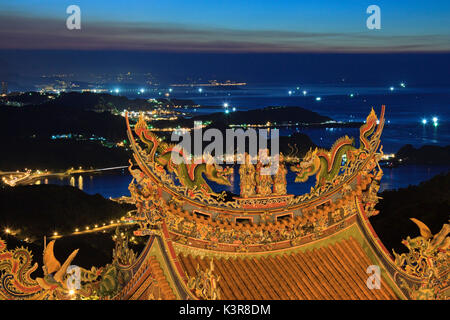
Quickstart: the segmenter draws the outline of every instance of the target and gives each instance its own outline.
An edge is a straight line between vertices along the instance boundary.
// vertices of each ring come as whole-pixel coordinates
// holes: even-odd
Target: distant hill
[[[316,124],[328,121],[332,121],[332,119],[326,116],[321,115],[315,112],[299,107],[291,107],[280,106],[276,107],[268,107],[261,109],[245,111],[239,111],[231,112],[227,114],[224,112],[215,113],[207,115],[197,116],[192,118],[193,121],[209,121],[221,123],[228,125],[233,124],[239,125],[244,124],[267,124],[269,121],[272,125],[293,124]]]
[[[126,125],[123,117],[114,115],[109,112],[100,112],[87,111],[80,109],[69,109],[62,106],[40,106],[14,107],[8,107],[4,106],[0,107],[0,134],[3,139],[14,138],[28,138],[32,136],[45,138],[49,138],[53,135],[58,134],[81,134],[89,137],[93,135],[100,136],[113,141],[119,141],[126,138]]]
[[[125,215],[128,211],[134,209],[134,206],[123,204],[119,204],[113,201],[105,199],[99,194],[93,195],[89,195],[76,188],[68,186],[45,185],[33,186],[4,187],[0,188],[0,226],[19,231],[19,238],[41,239],[44,235],[51,236],[55,230],[61,233],[72,233],[76,227],[80,228],[97,223],[106,222],[112,219],[118,219]]]
[[[184,105],[192,106],[195,103],[191,100],[181,99],[159,98],[152,100],[141,98],[132,99],[115,94],[86,92],[63,92],[59,94],[53,93],[25,92],[25,93],[10,94],[7,98],[0,98],[0,100],[12,102],[25,106],[31,105],[50,106],[55,106],[81,110],[94,110],[101,111],[122,110],[124,109],[136,111],[143,110],[150,110],[161,105],[167,106]]]
[[[414,164],[435,165],[450,165],[450,145],[445,147],[437,146],[426,145],[419,148],[415,148],[410,144],[409,144],[402,147],[396,154],[396,160],[402,159],[402,163]]]
[[[120,147],[106,147],[97,142],[85,141],[68,140],[33,139],[30,138],[26,139],[4,139],[3,148],[8,151],[3,154],[0,158],[0,171],[10,171],[23,170],[24,168],[56,171],[64,171],[72,167],[95,168],[102,168],[128,165],[128,161],[131,157],[132,152]]]
[[[80,251],[75,259],[74,264],[89,268],[93,266],[103,266],[112,261],[112,251],[114,243],[111,237],[116,228],[107,230],[105,234],[101,232],[79,235],[70,235],[76,227],[84,229],[87,225],[91,227],[95,224],[107,223],[111,220],[119,219],[135,207],[127,204],[120,204],[106,199],[99,195],[89,195],[76,188],[68,186],[44,185],[34,186],[20,186],[12,188],[8,187],[0,188],[0,223],[1,229],[0,238],[7,241],[7,245],[9,249],[23,246],[31,250],[33,254],[33,262],[39,262],[39,268],[33,273],[33,277],[42,275],[42,267],[43,237],[52,235],[55,230],[64,237],[56,240],[55,249],[55,255],[59,261],[64,261],[73,250],[80,249]],[[120,231],[132,235],[130,230],[136,226],[121,226]],[[8,235],[3,232],[6,227],[18,233],[14,236]],[[33,241],[32,243],[23,241],[26,237]],[[139,252],[143,248],[138,246],[135,252]]]
[[[381,212],[369,220],[383,243],[391,253],[393,248],[398,253],[407,251],[406,247],[401,244],[402,239],[406,239],[407,236],[414,237],[419,236],[419,229],[409,218],[416,218],[423,222],[430,228],[432,233],[435,234],[440,231],[444,223],[448,223],[450,216],[450,173],[438,175],[428,181],[420,183],[418,186],[412,186],[402,189],[385,191],[380,194],[382,198],[375,208]]]

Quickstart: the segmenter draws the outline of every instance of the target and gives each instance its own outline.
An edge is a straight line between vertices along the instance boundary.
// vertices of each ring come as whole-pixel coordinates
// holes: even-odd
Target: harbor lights
[[[438,125],[438,118],[436,117],[434,117],[432,118],[433,124],[436,128]]]
[[[435,116],[431,118],[432,121],[434,126],[437,127],[438,125],[438,121],[439,119]],[[421,121],[422,124],[425,125],[429,122],[428,121],[426,118],[423,118]]]

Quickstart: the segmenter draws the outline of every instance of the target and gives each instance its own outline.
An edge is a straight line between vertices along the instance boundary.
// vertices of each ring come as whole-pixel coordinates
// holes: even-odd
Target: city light
[[[72,289],[70,290],[69,291],[69,295],[74,295],[75,293],[76,292]]]
[[[404,88],[406,87],[405,83],[401,82],[400,85],[403,89]]]
[[[354,97],[354,94],[352,93],[351,92],[350,97]]]
[[[394,91],[394,87],[392,86],[388,89],[390,89],[390,91]]]
[[[54,236],[58,236],[58,232],[54,232],[53,234]]]
[[[316,97],[315,101],[316,100],[317,101],[321,101],[321,97]]]
[[[8,228],[6,228],[5,231],[8,235],[9,234],[11,233],[11,230]]]
[[[228,114],[229,112],[228,108],[227,110],[226,108],[225,113]]]
[[[234,111],[236,111],[236,108],[234,107],[231,109]]]
[[[115,89],[114,90],[115,93],[119,93],[121,91],[117,88]]]
[[[228,103],[224,103],[223,106],[226,108],[228,108],[229,104]]]
[[[304,94],[302,95],[306,95],[307,93],[307,91],[305,89],[302,93]]]
[[[142,88],[139,90],[141,94],[145,92],[145,89]]]
[[[427,124],[427,120],[426,119],[422,119],[422,124],[425,124],[423,125]]]
[[[438,118],[437,117],[433,117],[432,120],[433,122],[437,122],[438,120]]]
[[[288,91],[288,94],[291,95],[292,95],[292,91]]]
[[[199,92],[201,93],[203,90],[202,88],[199,88],[198,91]]]

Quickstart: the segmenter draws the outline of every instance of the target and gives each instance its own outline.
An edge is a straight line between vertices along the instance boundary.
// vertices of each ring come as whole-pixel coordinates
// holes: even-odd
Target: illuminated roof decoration
[[[83,271],[90,276],[83,284],[79,297],[90,290],[91,298],[114,299],[397,299],[448,298],[448,239],[449,225],[445,225],[442,231],[433,237],[429,231],[417,238],[404,240],[411,253],[392,256],[381,243],[369,222],[368,218],[379,213],[374,208],[378,201],[379,182],[383,174],[378,162],[383,155],[380,139],[385,119],[383,105],[379,120],[373,109],[361,128],[358,146],[349,136],[339,139],[330,150],[319,149],[311,150],[299,164],[290,168],[297,174],[296,181],[301,183],[315,176],[316,184],[309,193],[301,195],[287,194],[285,176],[287,169],[282,162],[272,182],[265,181],[259,176],[253,175],[256,169],[243,163],[239,170],[242,182],[240,196],[230,199],[223,193],[215,193],[207,181],[227,185],[234,168],[223,168],[207,159],[198,164],[175,164],[170,157],[175,147],[161,141],[140,118],[133,131],[127,118],[128,135],[134,154],[129,169],[133,177],[129,189],[137,208],[133,221],[139,221],[140,227],[134,235],[148,237],[146,247],[138,257],[130,251],[126,240],[117,240],[113,263],[100,270]],[[0,241],[0,271],[5,271],[1,278],[0,297],[11,298],[64,298],[67,290],[59,284],[58,296],[29,278],[36,266],[31,267],[31,257],[24,248],[25,261],[17,261],[13,251],[6,251],[5,245]],[[379,289],[373,287],[370,272],[377,265],[382,274]],[[190,157],[183,151],[178,151],[183,157]],[[273,184],[273,190],[267,188],[269,182]],[[427,228],[416,221],[423,231]]]

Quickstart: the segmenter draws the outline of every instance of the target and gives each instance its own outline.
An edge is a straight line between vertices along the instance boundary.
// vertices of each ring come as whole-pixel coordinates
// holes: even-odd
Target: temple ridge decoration
[[[384,105],[379,116],[372,109],[360,129],[359,144],[355,146],[354,139],[346,136],[337,140],[329,150],[319,149],[310,150],[300,162],[289,167],[296,175],[295,181],[301,183],[315,176],[315,185],[307,194],[297,195],[287,193],[287,169],[282,154],[276,172],[272,175],[264,176],[259,174],[267,163],[260,158],[254,165],[247,155],[239,170],[241,181],[239,195],[216,191],[209,184],[230,185],[230,178],[234,173],[234,166],[222,167],[207,157],[198,163],[189,161],[190,155],[163,141],[150,130],[141,116],[134,126],[126,119],[128,137],[134,154],[129,168],[132,178],[129,189],[137,210],[129,218],[139,224],[134,236],[145,237],[147,244],[139,255],[135,255],[117,231],[113,262],[98,270],[85,271],[87,276],[80,289],[74,293],[77,298],[126,300],[131,299],[183,299],[187,300],[228,299],[449,299],[448,272],[448,224],[434,237],[425,226],[417,221],[422,233],[420,237],[406,240],[410,253],[393,255],[384,247],[369,222],[370,217],[379,213],[374,209],[378,201],[378,192],[383,173],[378,163],[383,154],[380,139],[384,124]],[[76,251],[61,265],[52,258],[45,263],[46,271],[45,282],[30,277],[38,266],[31,264],[32,258],[30,252],[24,248],[8,251],[4,242],[0,240],[0,297],[6,299],[70,299],[59,275],[75,256]],[[368,287],[366,269],[377,264],[381,270],[380,289],[374,290]],[[174,154],[186,158],[186,163],[177,164],[172,158]],[[45,252],[52,252],[54,243],[50,243]]]
[[[394,250],[395,264],[404,270],[408,274],[422,279],[421,283],[410,286],[403,279],[400,285],[407,289],[413,298],[418,299],[445,299],[445,289],[448,288],[450,279],[450,255],[449,251],[450,243],[450,224],[444,224],[440,232],[435,235],[433,235],[428,227],[422,222],[414,218],[410,219],[420,228],[420,236],[412,239],[409,236],[401,242],[408,248],[409,253],[397,254]]]
[[[195,276],[188,277],[188,281],[187,285],[190,290],[194,291],[196,296],[200,297],[205,300],[220,300],[221,296],[217,284],[220,280],[220,275],[218,278],[214,272],[214,264],[212,259],[209,268],[205,271],[202,270],[199,265],[197,265],[196,272]]]

